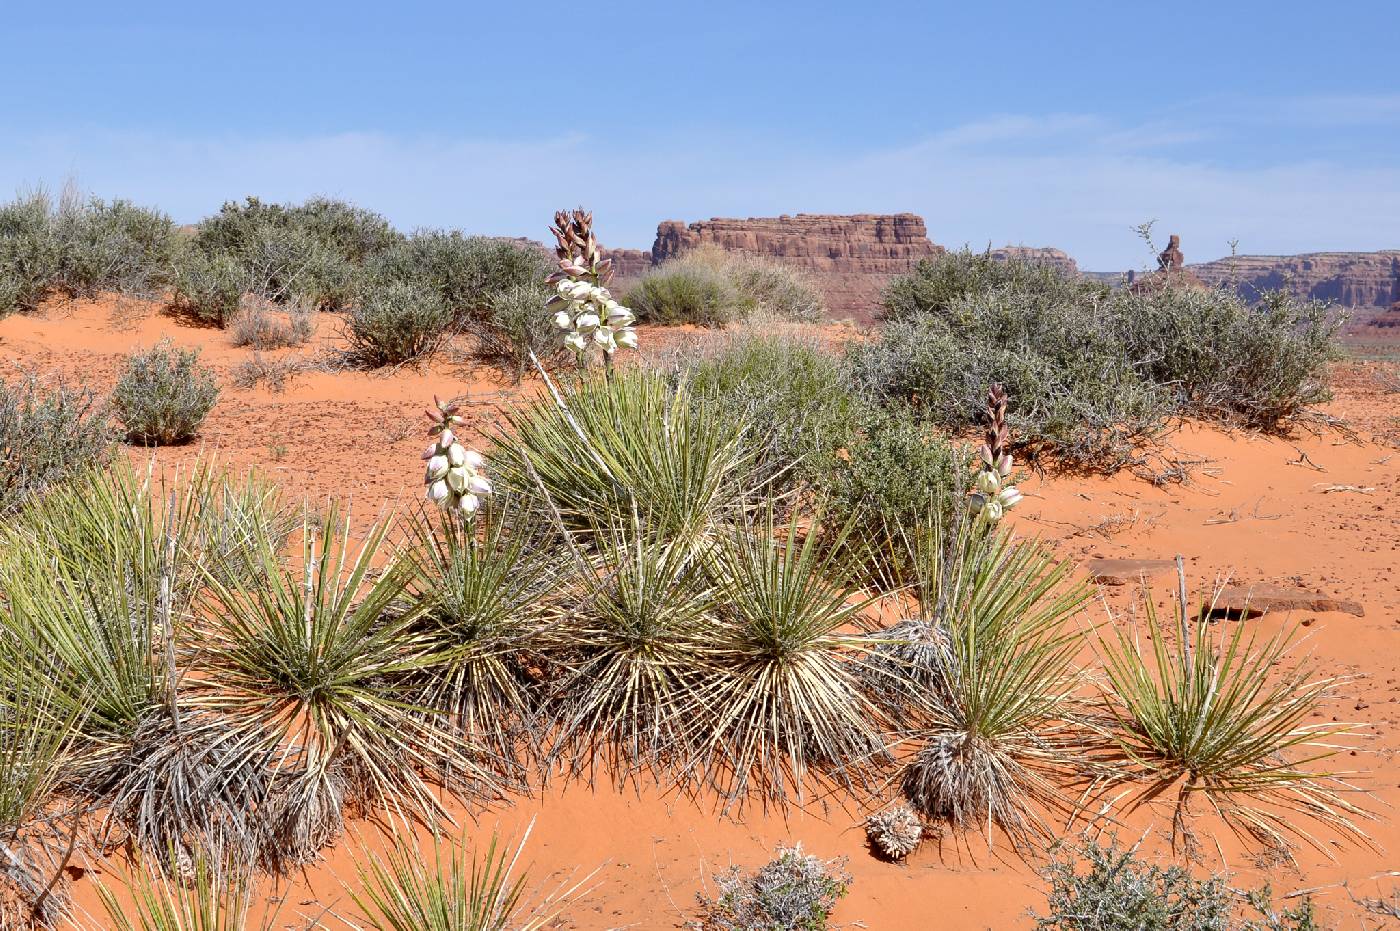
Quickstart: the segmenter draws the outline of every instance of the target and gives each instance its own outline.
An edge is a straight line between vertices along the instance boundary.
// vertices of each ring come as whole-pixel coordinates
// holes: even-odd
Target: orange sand
[[[1380,394],[1363,369],[1342,371],[1338,399],[1326,408],[1360,432],[1359,442],[1332,431],[1282,440],[1188,425],[1168,437],[1182,461],[1195,461],[1189,483],[1157,487],[1137,476],[1033,478],[1023,486],[1028,498],[1013,517],[1022,533],[1042,536],[1068,558],[1186,556],[1194,586],[1225,576],[1244,582],[1294,583],[1363,603],[1367,616],[1300,615],[1323,673],[1352,675],[1334,717],[1365,724],[1368,734],[1340,764],[1356,770],[1382,819],[1364,825],[1380,850],[1336,845],[1332,860],[1308,848],[1298,851],[1298,868],[1257,869],[1223,830],[1219,840],[1240,888],[1271,880],[1277,895],[1312,888],[1327,921],[1339,929],[1380,928],[1350,897],[1386,895],[1395,888],[1400,835],[1395,816],[1400,790],[1400,518],[1393,507],[1400,482],[1396,396]],[[527,854],[534,880],[547,885],[597,869],[598,889],[559,926],[582,929],[678,927],[691,914],[696,892],[712,874],[734,863],[750,866],[766,861],[776,843],[799,841],[816,855],[848,857],[855,884],[834,917],[872,929],[1029,928],[1028,910],[1044,903],[1033,863],[975,836],[922,847],[904,866],[880,862],[866,850],[858,804],[837,798],[804,812],[746,812],[741,820],[720,818],[707,803],[669,796],[651,785],[634,792],[574,784],[464,818],[471,838],[485,838],[495,826],[514,836],[536,820]],[[489,433],[500,406],[521,395],[490,369],[448,359],[387,374],[316,371],[293,375],[285,393],[232,389],[226,376],[253,353],[230,346],[226,333],[183,325],[143,303],[108,300],[53,306],[41,314],[0,320],[0,374],[11,376],[18,369],[107,392],[124,354],[167,337],[180,346],[199,347],[226,387],[196,445],[154,453],[162,470],[212,453],[233,467],[255,466],[278,479],[290,496],[349,496],[362,516],[415,496],[423,408],[433,395],[466,395],[471,433]],[[297,915],[324,915],[329,928],[345,927],[337,913],[354,914],[340,883],[354,881],[348,841],[286,889],[279,925],[304,927]],[[335,318],[327,315],[313,344],[263,356],[321,358],[335,345]],[[1170,828],[1163,812],[1137,811],[1126,818],[1125,837]],[[90,877],[106,872],[100,864],[76,885],[79,903],[94,907]],[[1105,601],[1121,611],[1131,602],[1131,586],[1105,590]],[[642,335],[648,349],[678,337],[653,331]],[[1286,619],[1267,617],[1246,622],[1273,631]],[[1350,485],[1373,490],[1325,492],[1329,485]],[[130,451],[140,463],[153,454]],[[1101,607],[1086,620],[1103,620]]]

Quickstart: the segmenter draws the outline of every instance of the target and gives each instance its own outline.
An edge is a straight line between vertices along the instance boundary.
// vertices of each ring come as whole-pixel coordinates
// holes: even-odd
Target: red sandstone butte
[[[726,250],[772,258],[806,271],[823,291],[832,317],[870,321],[877,307],[880,293],[892,277],[910,272],[920,260],[946,251],[929,240],[923,218],[910,213],[890,215],[865,214],[845,215],[803,214],[792,216],[740,219],[718,218],[687,224],[676,220],[661,222],[652,251],[653,262],[659,263],[701,245],[710,244]]]

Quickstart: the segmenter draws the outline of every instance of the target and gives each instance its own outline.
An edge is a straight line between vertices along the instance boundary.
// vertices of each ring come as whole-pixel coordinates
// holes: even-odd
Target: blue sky
[[[1189,260],[1219,257],[1235,238],[1244,253],[1400,247],[1400,2],[1140,2],[582,3],[185,3],[13,3],[4,14],[7,78],[0,86],[0,191],[73,181],[96,194],[155,204],[188,223],[247,193],[280,200],[331,193],[382,211],[403,228],[426,225],[541,238],[554,208],[581,202],[592,208],[609,245],[649,246],[658,220],[806,212],[917,212],[936,243],[1059,245],[1092,270],[1143,265],[1146,252],[1129,228],[1152,218],[1159,233],[1179,232]]]

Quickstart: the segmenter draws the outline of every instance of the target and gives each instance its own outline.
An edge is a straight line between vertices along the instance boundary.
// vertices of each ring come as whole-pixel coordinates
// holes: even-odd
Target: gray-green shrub
[[[0,206],[0,316],[16,310],[25,311],[34,309],[52,287],[61,270],[62,252],[51,220],[51,201],[44,192],[35,192]]]
[[[194,436],[217,400],[219,389],[212,373],[198,362],[198,350],[181,350],[164,341],[149,350],[135,353],[129,357],[111,397],[112,408],[131,442],[148,445],[171,445],[186,442]]]
[[[1338,320],[1317,304],[1302,304],[1278,293],[1256,308],[1226,290],[1172,288],[1115,291],[1021,262],[992,263],[963,254],[923,262],[909,278],[894,282],[887,295],[890,322],[877,337],[850,352],[853,379],[868,398],[914,404],[930,421],[952,431],[976,424],[986,384],[1002,382],[1012,397],[1011,423],[1025,451],[1054,451],[1066,465],[1111,471],[1133,462],[1137,445],[1175,415],[1206,416],[1261,429],[1279,429],[1307,406],[1326,398],[1327,365],[1336,357]],[[977,275],[966,271],[981,262]]]
[[[0,516],[12,513],[26,501],[72,473],[89,467],[102,465],[111,455],[114,436],[106,411],[89,390],[70,390],[62,385],[47,388],[31,377],[9,382],[0,377]]]
[[[467,236],[457,231],[420,230],[379,255],[367,270],[367,277],[376,284],[399,282],[411,285],[422,293],[434,295],[457,321],[489,316],[493,303],[511,288],[537,285],[550,273],[551,265],[545,253],[537,247],[514,240],[480,236]]]
[[[1088,842],[1077,850],[1059,854],[1043,874],[1049,883],[1047,915],[1037,915],[1036,931],[1320,931],[1312,901],[1305,897],[1296,907],[1279,912],[1273,910],[1267,890],[1252,893],[1245,898],[1255,916],[1241,914],[1239,900],[1221,875],[1196,880],[1182,867],[1174,864],[1165,868],[1140,860],[1133,849],[1124,850],[1111,841],[1108,845]]]
[[[451,321],[451,315],[438,296],[401,281],[378,282],[362,290],[359,300],[346,316],[346,334],[350,356],[357,364],[371,368],[401,364],[427,353],[441,341]]]
[[[644,276],[628,293],[625,301],[641,321],[662,324],[689,324],[718,327],[756,315],[783,320],[812,322],[822,320],[826,311],[820,293],[801,271],[766,257],[727,252],[716,247],[702,247],[672,258]]]
[[[512,285],[490,296],[488,309],[473,328],[476,339],[476,350],[478,357],[507,371],[519,382],[530,363],[531,351],[546,365],[560,361],[565,354],[560,332],[551,315],[543,309],[551,294],[543,279],[532,282],[523,282]]]
[[[736,866],[716,877],[719,894],[714,897],[698,894],[701,918],[686,925],[694,931],[825,931],[829,926],[830,913],[848,890],[852,880],[842,859],[826,861],[804,853],[800,844],[791,848],[780,848],[775,858],[754,872],[746,873]]]

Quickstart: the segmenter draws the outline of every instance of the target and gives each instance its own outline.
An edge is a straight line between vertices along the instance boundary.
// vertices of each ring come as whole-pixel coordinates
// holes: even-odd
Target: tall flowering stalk
[[[457,412],[457,406],[434,397],[435,407],[426,413],[432,424],[428,433],[435,438],[422,455],[427,464],[424,478],[428,498],[446,511],[471,516],[479,509],[482,497],[492,494],[491,482],[482,474],[485,459],[476,451],[465,447],[457,441],[453,428],[465,423]]]
[[[635,318],[632,312],[613,298],[606,287],[612,276],[612,261],[603,257],[593,233],[591,213],[578,208],[572,211],[557,211],[551,231],[555,237],[559,268],[547,280],[556,289],[547,306],[554,311],[554,322],[564,334],[564,343],[573,350],[581,366],[586,363],[586,354],[590,344],[600,348],[608,365],[619,346],[637,348],[637,336],[632,324]]]
[[[1009,451],[1009,428],[1006,421],[1007,395],[1000,383],[992,385],[987,397],[986,406],[989,423],[984,442],[980,449],[980,465],[970,497],[971,506],[979,521],[991,526],[998,523],[1006,511],[1015,506],[1023,497],[1018,489],[1008,482],[1013,470],[1013,459]]]

